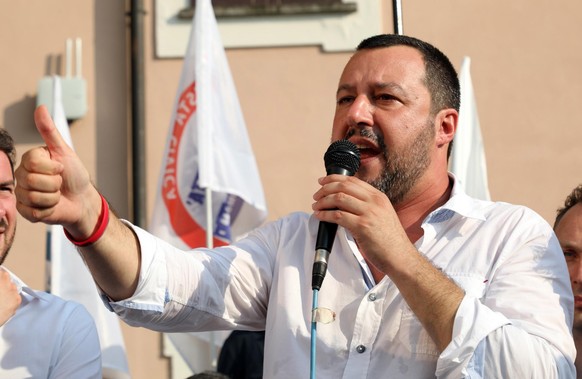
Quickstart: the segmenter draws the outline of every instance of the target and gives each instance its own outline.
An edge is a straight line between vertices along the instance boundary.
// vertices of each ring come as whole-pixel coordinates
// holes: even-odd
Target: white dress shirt
[[[416,244],[417,250],[464,289],[465,295],[455,316],[452,342],[441,353],[388,277],[376,284],[350,233],[339,227],[326,275],[319,294],[319,307],[333,310],[337,315],[333,322],[317,325],[316,362],[317,378],[498,378],[574,378],[575,349],[572,337],[573,298],[564,257],[550,226],[539,215],[524,207],[471,199],[455,185],[448,203],[430,214],[423,222],[424,235]],[[142,266],[137,291],[131,298],[109,305],[130,324],[167,332],[202,331],[220,329],[266,329],[264,378],[309,378],[312,300],[311,277],[318,220],[304,213],[294,213],[257,229],[231,246],[211,250],[201,249],[185,254],[134,226],[141,245]]]
[[[82,305],[47,293],[30,289],[11,272],[13,282],[19,287],[22,300],[21,305],[14,315],[0,329],[0,378],[7,379],[32,378],[54,379],[89,378],[102,379],[102,373],[100,344],[95,324],[91,316]]]

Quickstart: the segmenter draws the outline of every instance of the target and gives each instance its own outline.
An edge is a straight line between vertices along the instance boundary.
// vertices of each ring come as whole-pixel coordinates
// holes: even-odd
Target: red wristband
[[[97,222],[96,227],[94,231],[87,239],[80,241],[74,239],[66,229],[63,229],[65,235],[69,240],[73,244],[80,247],[84,247],[94,243],[103,235],[109,221],[109,207],[107,202],[105,198],[100,194],[102,202],[102,206],[101,213]]]

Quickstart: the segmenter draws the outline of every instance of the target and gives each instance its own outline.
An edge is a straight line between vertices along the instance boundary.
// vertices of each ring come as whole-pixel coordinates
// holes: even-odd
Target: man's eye
[[[395,100],[396,100],[396,97],[392,95],[388,94],[378,94],[380,95],[376,95],[376,100],[384,101]]]
[[[571,251],[565,250],[563,250],[563,253],[566,259],[569,260],[574,259],[575,257],[575,253]]]
[[[353,97],[349,96],[345,96],[338,99],[337,102],[338,105],[350,103],[353,99]]]

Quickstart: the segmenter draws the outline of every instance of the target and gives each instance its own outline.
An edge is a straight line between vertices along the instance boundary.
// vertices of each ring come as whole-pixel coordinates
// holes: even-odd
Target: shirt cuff
[[[441,354],[438,360],[436,374],[439,378],[444,377],[459,378],[467,376],[467,366],[473,357],[474,352],[481,341],[488,336],[491,332],[504,325],[511,324],[511,321],[502,314],[494,311],[483,305],[479,299],[473,297],[465,296],[462,301],[457,311],[454,322],[453,328],[452,341]]]
[[[150,234],[138,227],[125,220],[120,220],[125,224],[132,229],[138,239],[140,250],[141,267],[138,281],[138,285],[134,294],[130,297],[126,299],[114,302],[109,299],[103,299],[107,306],[118,314],[126,309],[144,310],[158,312],[162,312],[167,299],[167,269],[165,256],[161,247],[167,243]]]

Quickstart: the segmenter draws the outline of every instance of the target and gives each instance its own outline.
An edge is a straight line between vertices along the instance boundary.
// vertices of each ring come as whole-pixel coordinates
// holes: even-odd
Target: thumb
[[[34,119],[36,127],[45,143],[52,157],[66,155],[70,148],[58,130],[45,105],[41,105],[34,111]]]

